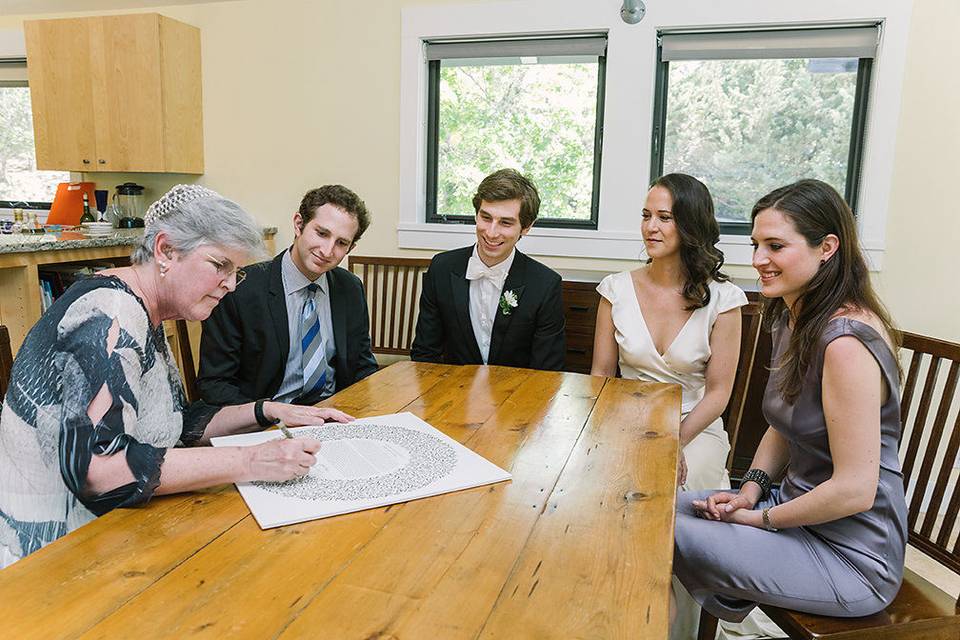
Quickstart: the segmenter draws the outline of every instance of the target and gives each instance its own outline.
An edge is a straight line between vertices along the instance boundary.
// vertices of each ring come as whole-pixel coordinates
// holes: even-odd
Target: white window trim
[[[509,2],[462,5],[408,7],[401,10],[400,193],[398,240],[399,248],[446,250],[471,243],[472,225],[425,224],[426,65],[423,54],[423,40],[440,37],[606,31],[608,36],[603,152],[601,162],[599,225],[596,231],[533,228],[523,242],[524,251],[534,255],[620,259],[636,259],[642,247],[638,220],[650,167],[653,99],[656,65],[656,33],[658,29],[705,27],[717,28],[756,25],[832,24],[870,20],[883,21],[883,35],[874,64],[860,186],[859,217],[861,241],[874,270],[882,268],[902,87],[912,2],[907,0],[809,0],[805,3],[784,3],[753,0],[737,3],[705,3],[700,0],[676,0],[648,4],[646,17],[638,25],[627,25],[619,19],[619,3],[575,0],[518,0]],[[723,234],[720,245],[728,264],[750,265],[749,238]]]

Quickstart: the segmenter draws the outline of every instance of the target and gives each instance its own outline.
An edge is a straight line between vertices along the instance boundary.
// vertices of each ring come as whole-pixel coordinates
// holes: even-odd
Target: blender
[[[113,203],[116,207],[118,216],[117,227],[122,229],[143,228],[144,224],[143,217],[144,213],[143,198],[144,186],[130,182],[116,186],[116,191],[113,197]]]

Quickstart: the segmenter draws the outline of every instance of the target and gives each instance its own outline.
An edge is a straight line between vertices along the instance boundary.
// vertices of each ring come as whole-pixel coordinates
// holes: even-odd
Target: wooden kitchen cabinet
[[[82,171],[203,173],[202,103],[199,29],[157,14],[142,14],[31,21],[24,22],[38,169]]]

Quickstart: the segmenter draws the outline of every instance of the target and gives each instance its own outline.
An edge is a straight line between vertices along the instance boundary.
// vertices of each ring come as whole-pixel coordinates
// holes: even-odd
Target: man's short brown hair
[[[514,169],[501,169],[485,177],[478,187],[473,199],[474,212],[479,212],[482,201],[497,202],[516,199],[520,201],[519,219],[522,228],[527,228],[531,226],[537,217],[539,211],[540,199],[537,189],[533,182]]]
[[[370,224],[370,215],[364,203],[356,193],[343,185],[325,185],[308,191],[302,198],[299,210],[304,227],[313,218],[318,208],[326,204],[331,204],[353,216],[358,221],[358,229],[352,241],[357,242]]]

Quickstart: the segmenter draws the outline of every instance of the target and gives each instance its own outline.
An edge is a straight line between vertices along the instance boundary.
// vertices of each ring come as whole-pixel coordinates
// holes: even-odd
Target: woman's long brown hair
[[[798,398],[812,356],[829,320],[843,307],[870,311],[880,320],[896,350],[899,345],[899,332],[895,329],[889,313],[873,289],[866,262],[860,248],[855,219],[848,205],[834,188],[822,181],[807,179],[776,189],[759,200],[753,208],[751,217],[753,221],[764,210],[773,209],[786,216],[811,247],[818,247],[830,233],[839,238],[839,249],[822,264],[808,283],[792,309],[794,327],[788,346],[776,366],[783,371],[778,390],[786,401],[792,404]],[[782,298],[767,299],[764,305],[765,324],[769,330],[788,307]]]
[[[684,309],[690,311],[706,306],[710,300],[710,281],[724,282],[730,278],[720,270],[724,262],[724,253],[717,247],[720,237],[719,226],[715,218],[713,199],[706,185],[694,177],[679,172],[658,177],[649,187],[661,186],[669,191],[673,200],[672,213],[680,241],[680,256],[685,274],[685,280],[682,293],[689,305]]]

